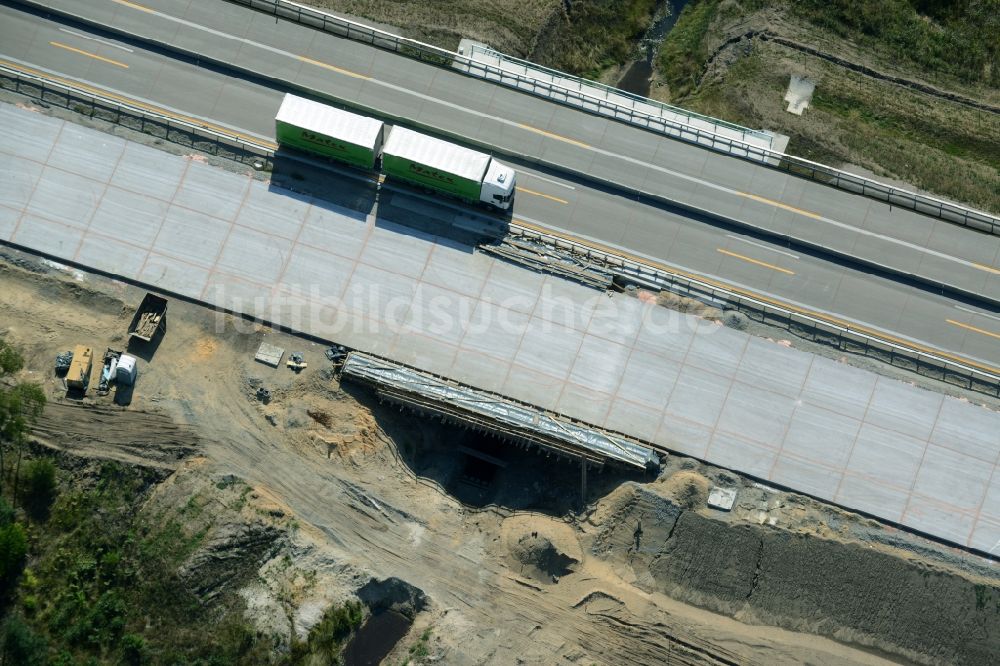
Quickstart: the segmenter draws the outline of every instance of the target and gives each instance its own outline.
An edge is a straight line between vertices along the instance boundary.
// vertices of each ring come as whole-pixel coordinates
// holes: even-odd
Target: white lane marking
[[[134,53],[133,49],[105,40],[95,37],[83,34],[64,28],[59,28],[59,30],[67,34],[80,38],[93,41],[131,53]]]
[[[564,183],[538,174],[523,168],[517,169],[518,173],[526,173],[532,177],[552,184],[572,190],[576,190],[575,186],[569,185]]]
[[[1000,316],[993,315],[985,313],[958,305],[953,306],[959,310],[972,314],[998,321],[1000,321]]]
[[[35,69],[55,76],[73,80],[88,86],[94,90],[104,91],[117,97],[122,101],[131,101],[140,103],[150,109],[165,111],[181,119],[188,119],[201,122],[208,126],[212,126],[228,130],[234,135],[243,135],[258,139],[265,143],[273,143],[273,136],[269,137],[259,133],[186,112],[174,107],[163,104],[141,96],[126,93],[120,90],[85,79],[70,76],[64,73],[43,67],[9,56],[4,56],[5,59],[29,69]]]
[[[781,254],[792,258],[798,260],[800,256],[780,249],[769,246],[765,244],[737,236],[733,234],[726,234],[726,236],[735,240],[749,244],[767,250]]]
[[[914,251],[933,256],[970,268],[981,270],[975,263],[912,243],[866,230],[822,216],[817,215],[814,219],[861,235],[879,239]],[[728,187],[633,158],[591,146],[581,145],[581,149],[590,151],[603,156],[631,163],[644,169],[657,171],[681,179],[700,184],[715,190],[739,197],[743,197],[743,193]],[[523,130],[521,123],[470,109],[458,104],[438,99],[430,95],[407,89],[401,86],[371,78],[367,82],[454,110],[497,122]],[[232,40],[297,60],[299,55],[247,39],[239,37],[154,10],[147,10],[152,14],[173,22],[219,37]]]

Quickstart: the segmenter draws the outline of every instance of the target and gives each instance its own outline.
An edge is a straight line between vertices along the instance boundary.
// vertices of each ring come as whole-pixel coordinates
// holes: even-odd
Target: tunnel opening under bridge
[[[433,435],[425,436],[419,449],[399,451],[404,461],[416,475],[429,477],[462,502],[474,506],[498,505],[514,509],[530,509],[562,513],[575,510],[627,480],[647,480],[657,474],[661,462],[658,454],[641,442],[493,394],[375,357],[353,352],[343,365],[341,377],[372,389],[380,402],[440,423]]]

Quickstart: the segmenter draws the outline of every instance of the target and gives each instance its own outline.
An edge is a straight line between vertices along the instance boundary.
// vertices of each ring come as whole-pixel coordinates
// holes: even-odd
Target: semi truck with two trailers
[[[391,127],[379,120],[350,112],[286,93],[275,120],[278,145],[294,148],[364,169],[379,171],[389,177],[471,203],[483,204],[499,210],[508,210],[512,205],[516,188],[516,171],[486,154],[398,126]]]

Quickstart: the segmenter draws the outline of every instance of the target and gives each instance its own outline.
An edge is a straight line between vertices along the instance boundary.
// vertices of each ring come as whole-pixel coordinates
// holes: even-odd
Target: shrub
[[[34,632],[23,620],[20,616],[12,614],[6,620],[0,630],[0,661],[4,664],[16,664],[20,666],[41,666],[47,662],[47,646],[45,640]]]
[[[23,368],[23,358],[20,353],[5,340],[0,339],[0,376],[6,376],[17,372]]]
[[[0,601],[7,601],[13,589],[13,584],[24,566],[27,550],[27,538],[23,527],[17,523],[12,523],[0,529]]]
[[[123,636],[121,642],[121,646],[122,662],[130,666],[138,666],[148,661],[148,649],[144,637],[130,633]]]
[[[0,497],[0,528],[6,527],[14,522],[15,515],[14,510],[6,500],[2,497]]]
[[[43,518],[47,515],[56,494],[56,480],[55,467],[49,459],[36,459],[28,462],[23,468],[21,482],[23,490],[24,507],[33,517]]]
[[[719,0],[695,0],[683,9],[676,23],[665,39],[659,51],[658,62],[663,77],[670,87],[672,99],[677,99],[690,93],[696,89],[707,55],[703,42],[709,27],[716,14]]]

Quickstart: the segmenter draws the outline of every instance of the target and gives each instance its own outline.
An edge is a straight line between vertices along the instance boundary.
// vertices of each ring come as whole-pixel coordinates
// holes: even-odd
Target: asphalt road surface
[[[995,309],[978,302],[961,302],[809,252],[721,226],[687,212],[632,199],[581,180],[516,164],[521,177],[514,218],[589,238],[805,308],[837,316],[992,366],[1000,366],[1000,320]],[[544,104],[550,111],[546,129],[573,129],[582,145],[528,131],[543,153],[556,143],[566,160],[590,157],[594,171],[618,158],[593,151],[606,144],[629,149],[629,154],[647,156],[651,148],[666,161],[656,166],[683,169],[698,176],[680,174],[677,179],[696,191],[707,190],[722,201],[729,191],[765,192],[773,198],[777,190],[748,188],[747,178],[759,184],[785,178],[780,188],[786,201],[793,191],[809,188],[846,206],[837,214],[846,220],[859,205],[864,212],[866,229],[857,230],[833,223],[826,233],[842,242],[895,256],[917,271],[926,266],[975,278],[967,286],[995,294],[997,239],[897,209],[892,226],[875,222],[881,204],[779,174],[767,169],[596,118],[447,71],[433,68],[435,92],[450,90],[468,100],[490,97],[494,106],[508,94],[528,105]],[[182,60],[132,44],[4,7],[0,9],[0,51],[7,57],[265,138],[273,137],[273,117],[283,93],[281,88]],[[371,84],[372,78],[360,78],[299,60],[288,75],[303,76],[323,72],[316,85],[351,82],[382,94],[417,80],[404,77],[390,89]],[[212,1],[223,10],[209,21],[193,4],[190,11],[197,15],[181,23],[162,17],[180,37],[188,31],[204,43],[205,35],[196,17],[217,25],[227,8],[244,9]],[[742,216],[759,203],[775,218],[784,217],[812,223],[814,218],[739,195],[740,207],[728,212]],[[109,0],[77,4],[113,12],[115,20],[128,23],[131,11],[149,19],[150,13]],[[428,66],[374,50],[364,71],[375,73],[384,58],[398,66],[424,68]],[[336,40],[336,62],[363,46],[318,33],[313,45],[321,39]],[[240,58],[282,58],[269,49],[242,44]],[[280,22],[257,38],[288,39],[292,26]],[[552,125],[568,113],[583,121],[569,128]],[[745,173],[743,183],[725,179],[732,169]],[[894,221],[902,217],[913,226],[903,235]],[[608,135],[623,131],[632,143],[619,143]],[[419,106],[440,115],[440,106],[426,101]],[[257,18],[247,15],[241,26],[250,31]],[[463,111],[447,105],[442,107],[460,119]],[[597,122],[605,135],[590,136]],[[683,151],[688,164],[677,164]],[[185,6],[172,3],[163,10]]]

